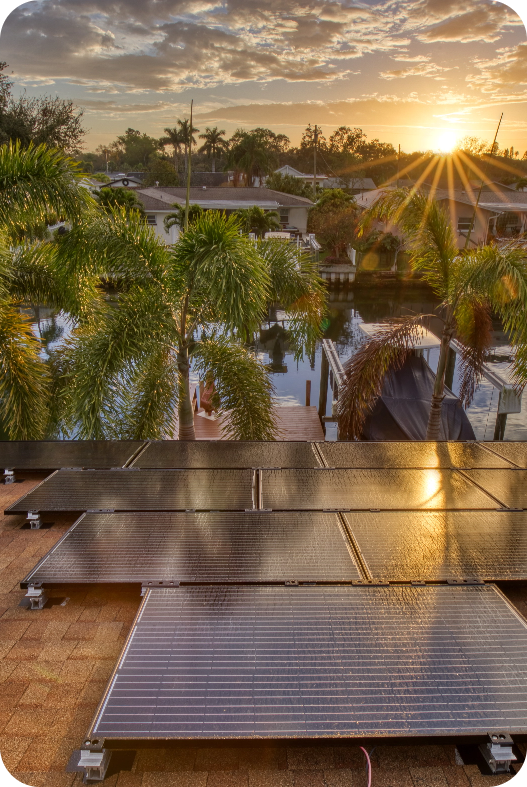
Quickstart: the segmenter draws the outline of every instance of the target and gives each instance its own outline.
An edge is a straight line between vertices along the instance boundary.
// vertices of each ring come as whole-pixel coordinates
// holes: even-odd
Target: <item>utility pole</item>
[[[191,100],[190,113],[190,125],[189,129],[188,152],[187,181],[184,226],[185,232],[188,228],[190,195],[191,171],[191,156],[192,140],[193,122],[192,124],[193,116],[193,100]]]
[[[398,150],[397,169],[397,175],[396,188],[399,188],[399,183],[400,163],[400,157],[401,147],[399,143]]]
[[[464,248],[467,250],[473,228],[476,220],[476,216],[484,183],[484,179],[488,170],[488,161],[483,171],[483,176],[474,208],[473,213]],[[503,113],[502,113],[497,127],[493,143],[489,154],[492,156],[494,152],[498,134],[501,124],[503,116]]]
[[[317,126],[315,123],[314,134],[314,163],[313,168],[314,166],[313,183],[313,193],[314,201],[316,201],[316,187],[317,165],[317,152],[318,130]]]

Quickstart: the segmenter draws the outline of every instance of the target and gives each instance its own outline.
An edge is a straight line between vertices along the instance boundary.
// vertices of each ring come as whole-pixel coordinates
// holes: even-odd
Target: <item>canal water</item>
[[[384,286],[374,289],[356,289],[342,288],[329,290],[328,311],[324,324],[324,336],[334,342],[339,356],[343,362],[353,355],[366,338],[359,326],[362,322],[378,322],[387,318],[421,314],[434,314],[439,304],[429,290],[412,284]],[[262,325],[256,348],[259,357],[271,370],[277,405],[306,405],[306,380],[311,382],[310,404],[318,407],[320,386],[320,373],[322,349],[319,343],[313,356],[296,361],[289,345],[287,335],[287,315],[279,310],[271,310],[268,321]],[[493,440],[498,402],[498,391],[487,381],[483,380],[467,413],[478,440]],[[495,323],[493,334],[493,346],[488,363],[496,371],[508,380],[510,351],[505,335]],[[68,331],[67,323],[60,315],[54,316],[48,309],[41,309],[41,331],[49,336],[51,346],[59,344]],[[505,440],[527,440],[527,396],[523,396],[522,413],[507,416]],[[326,427],[326,440],[337,440],[336,424],[328,423]],[[457,360],[453,386],[454,393],[459,394],[459,360]],[[437,365],[438,351],[431,350],[428,362],[434,372]],[[331,415],[332,395],[328,391],[326,415]]]

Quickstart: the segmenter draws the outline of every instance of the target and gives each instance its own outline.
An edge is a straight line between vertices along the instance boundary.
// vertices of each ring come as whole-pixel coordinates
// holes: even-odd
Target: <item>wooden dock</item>
[[[281,441],[324,441],[325,438],[316,407],[298,406],[286,406],[274,408],[278,429],[276,440]],[[201,413],[195,413],[195,426],[196,440],[226,440],[222,430],[222,418],[212,419],[205,417]]]

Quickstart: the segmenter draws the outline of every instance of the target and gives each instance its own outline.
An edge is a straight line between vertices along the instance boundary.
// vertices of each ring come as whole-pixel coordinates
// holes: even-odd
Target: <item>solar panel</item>
[[[389,581],[465,579],[475,577],[487,580],[514,580],[527,579],[527,514],[522,512],[479,511],[475,512],[458,511],[442,512],[433,511],[411,512],[374,512],[346,513],[345,517],[373,577]]]
[[[486,509],[497,507],[495,502],[455,471],[430,469],[388,470],[321,469],[317,470],[262,470],[263,508],[276,510],[335,509],[444,509],[465,508]],[[518,472],[512,470],[492,472]]]
[[[495,497],[499,504],[512,508],[527,508],[527,471],[522,469],[500,470],[488,470],[475,469],[463,471],[468,477],[489,493]]]
[[[352,558],[348,541],[336,514],[313,513],[133,513],[100,514],[89,513],[82,516],[61,540],[23,581],[23,585],[29,582],[56,583],[87,583],[167,581],[217,582],[308,581],[343,581],[362,578]]]
[[[166,441],[149,443],[144,452],[132,463],[134,467],[147,468],[240,468],[263,467],[317,467],[321,464],[316,456],[311,443],[301,442],[248,442],[226,441],[185,441]]]
[[[122,467],[130,460],[145,443],[141,441],[0,441],[0,468],[6,468],[22,470],[52,470],[68,467],[84,467],[98,469],[108,469],[114,467]]]
[[[508,442],[496,441],[482,443],[482,445],[509,461],[522,468],[527,468],[527,442]]]
[[[380,736],[486,735],[488,730],[505,729],[512,734],[527,732],[527,675],[525,669],[527,625],[494,586],[407,586],[384,587],[307,586],[200,586],[150,590],[146,596],[117,667],[87,737],[104,739],[325,738]]]
[[[509,463],[475,443],[447,442],[326,442],[317,444],[329,467],[388,468],[429,468],[470,467],[503,468],[510,467]]]
[[[250,470],[143,470],[126,469],[106,471],[88,470],[83,471],[67,470],[57,471],[7,509],[6,513],[30,511],[85,511],[89,509],[134,510],[180,510],[193,509],[216,510],[244,510],[253,508],[252,488],[254,473]]]

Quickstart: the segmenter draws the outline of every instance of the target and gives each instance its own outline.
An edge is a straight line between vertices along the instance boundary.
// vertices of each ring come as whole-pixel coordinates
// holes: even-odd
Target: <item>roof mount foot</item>
[[[111,751],[103,749],[96,751],[82,748],[78,766],[84,769],[83,783],[87,784],[91,783],[104,781],[111,757]]]
[[[6,468],[4,471],[3,480],[4,484],[11,484],[15,483],[15,474],[13,469]]]
[[[30,529],[40,529],[43,523],[42,522],[41,517],[39,512],[28,512],[27,517],[26,523],[30,525]]]
[[[492,772],[496,774],[509,773],[511,764],[517,759],[512,751],[513,741],[510,735],[505,732],[492,732],[488,734],[488,743],[478,746]]]
[[[41,586],[42,585],[29,585],[27,595],[26,593],[26,598],[28,598],[30,603],[29,609],[34,610],[38,610],[42,609],[47,602],[48,598]]]

